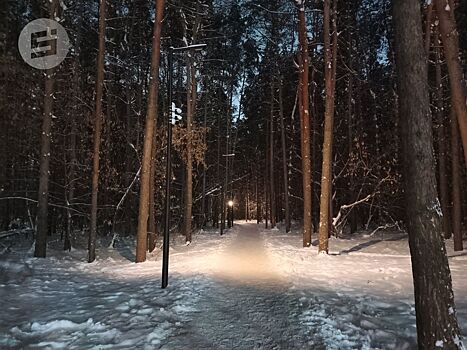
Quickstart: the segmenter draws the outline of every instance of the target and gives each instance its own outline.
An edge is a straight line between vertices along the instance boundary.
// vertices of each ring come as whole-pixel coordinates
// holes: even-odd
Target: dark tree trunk
[[[149,182],[149,201],[148,224],[147,236],[148,240],[148,251],[151,252],[155,249],[156,245],[156,238],[157,234],[156,229],[156,223],[155,200],[155,175],[156,169],[155,162],[157,147],[156,139],[157,123],[157,111],[158,107],[156,107],[152,148],[151,155],[150,175]],[[156,102],[156,106],[158,106],[158,102]]]
[[[335,26],[336,22],[335,15],[331,16],[331,0],[324,0],[324,39],[325,61],[325,89],[326,93],[325,106],[325,124],[324,129],[323,152],[322,174],[321,185],[320,208],[319,241],[319,252],[327,254],[328,250],[328,243],[331,229],[330,220],[331,215],[332,189],[332,152],[333,136],[335,88],[336,61],[337,47],[337,34]],[[332,11],[336,13],[335,5],[337,0],[334,0],[334,5]],[[330,29],[331,23],[332,19],[333,34]],[[332,47],[331,44],[331,36],[332,38]]]
[[[459,348],[460,333],[456,317],[450,270],[441,231],[440,218],[440,206],[437,198],[434,165],[430,104],[428,87],[426,54],[423,45],[423,41],[420,4],[418,0],[393,0],[397,78],[400,103],[401,125],[404,165],[406,214],[413,273],[418,341],[419,349],[434,349],[437,341],[442,340],[445,348],[452,349]]]
[[[187,243],[191,242],[192,238],[192,196],[193,186],[192,188],[193,178],[192,153],[191,146],[191,135],[196,102],[196,96],[197,92],[195,67],[193,59],[190,57],[188,65],[188,82],[187,105],[187,122],[186,129],[188,137],[188,142],[186,150],[187,159],[186,160],[185,202],[184,213],[184,230],[185,238]]]
[[[161,31],[165,0],[156,0],[156,19],[154,22],[154,31],[152,41],[151,68],[149,92],[145,128],[143,151],[143,156],[141,168],[139,207],[137,236],[136,255],[136,263],[146,261],[147,241],[147,236],[149,209],[149,205],[151,162],[153,146],[154,131],[156,122],[157,108],[157,101],[159,82],[159,67],[160,59]]]
[[[284,121],[283,100],[283,90],[282,85],[283,83],[282,78],[279,84],[279,112],[280,116],[281,138],[282,162],[284,187],[285,223],[285,229],[287,234],[290,231],[291,227],[290,213],[289,200],[289,189],[288,172],[287,157],[286,134],[285,125]]]
[[[63,249],[70,251],[71,249],[71,235],[73,227],[72,212],[70,209],[72,204],[74,200],[75,192],[76,168],[77,161],[76,150],[76,124],[75,115],[72,115],[70,136],[69,137],[69,146],[70,152],[69,167],[69,171],[65,170],[67,174],[65,175],[68,179],[68,192],[66,196],[68,210],[67,211],[67,225],[65,233],[64,245]]]
[[[206,207],[206,191],[207,169],[207,165],[203,163],[202,184],[202,201],[201,206],[202,222],[201,227],[204,228],[208,217]],[[203,125],[204,129],[203,134],[203,142],[206,146],[207,144],[207,114],[208,98],[206,98],[210,95],[206,92],[204,104],[204,108]]]
[[[454,110],[451,114],[451,139],[452,183],[452,200],[453,204],[452,219],[454,242],[454,250],[459,251],[463,250],[462,229],[461,221],[462,219],[461,182],[460,175],[459,132]]]
[[[303,246],[308,248],[311,244],[312,224],[312,188],[313,179],[311,166],[310,135],[311,132],[310,127],[309,90],[308,83],[309,68],[308,45],[305,11],[304,1],[300,4],[302,5],[298,6],[299,32],[300,51],[299,58],[299,88],[301,140],[302,171],[303,193]]]
[[[452,104],[458,120],[458,126],[460,133],[464,154],[465,165],[467,168],[467,110],[465,89],[463,85],[463,73],[461,63],[459,56],[459,34],[458,34],[454,8],[454,1],[438,0],[434,0],[434,2],[439,20],[439,25],[449,76]]]
[[[353,132],[354,124],[354,78],[353,74],[354,66],[353,62],[354,38],[355,33],[349,30],[347,39],[349,43],[348,54],[348,65],[350,72],[348,79],[347,94],[347,106],[348,128],[347,140],[348,142],[348,159],[350,160],[353,153],[354,139],[354,130]],[[353,173],[349,173],[348,191],[348,195],[347,197],[350,204],[356,201],[355,186],[355,177]],[[352,234],[356,232],[358,228],[358,218],[356,209],[352,208],[349,214],[350,228],[350,233]],[[350,11],[349,17],[353,27],[356,24],[354,12]]]
[[[441,57],[438,46],[438,45],[435,46],[436,60],[435,74],[436,90],[436,117],[437,121],[438,157],[439,189],[439,195],[443,217],[442,219],[443,225],[444,238],[450,238],[452,233],[451,228],[451,217],[449,205],[449,190],[446,166],[446,143],[447,141],[445,127],[445,119],[442,78]],[[438,34],[434,37],[438,38]]]
[[[55,69],[53,68],[45,71],[46,78],[45,83],[43,119],[41,133],[40,167],[39,174],[38,206],[36,236],[34,256],[46,258],[46,252],[48,228],[48,205],[50,168],[51,134],[54,93],[55,77]],[[58,0],[53,0],[49,2],[49,18],[55,19],[58,8]]]
[[[215,203],[215,207],[213,219],[213,226],[219,229],[219,221],[220,209],[221,205],[220,201],[222,197],[222,193],[221,189],[222,187],[220,171],[221,155],[221,135],[220,118],[220,114],[217,114],[217,136],[216,140],[217,146],[217,156],[216,179],[216,185],[220,188],[218,189]]]
[[[270,202],[271,224],[271,229],[276,227],[276,210],[275,191],[274,168],[274,97],[274,79],[275,78],[271,77],[271,84],[270,91],[271,89],[270,104],[270,111],[269,134],[269,190]]]
[[[264,164],[266,165],[264,168],[264,186],[265,208],[265,218],[264,227],[267,228],[269,227],[269,216],[271,205],[270,197],[271,198],[269,191],[270,191],[269,180],[270,182],[269,175],[269,166],[270,166],[269,162],[268,151],[270,146],[269,143],[271,139],[269,136],[270,132],[270,129],[269,122],[266,122],[267,125],[266,130],[266,153],[264,159]]]
[[[105,41],[106,19],[106,0],[100,0],[99,17],[99,47],[97,61],[96,94],[94,120],[94,134],[92,184],[91,213],[91,219],[88,243],[88,262],[92,262],[96,259],[95,247],[96,249],[97,226],[98,187],[99,177],[99,164],[102,122],[102,105],[103,93],[104,75]]]
[[[255,173],[255,190],[256,210],[256,218],[257,224],[260,224],[262,219],[261,218],[261,204],[259,196],[259,182],[258,171],[256,168]]]

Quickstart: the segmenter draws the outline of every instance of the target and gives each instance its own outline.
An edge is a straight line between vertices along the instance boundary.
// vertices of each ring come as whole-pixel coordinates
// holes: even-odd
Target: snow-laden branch
[[[346,209],[352,208],[357,205],[367,201],[372,197],[374,196],[374,192],[373,194],[370,194],[365,197],[350,204],[342,205],[339,210],[338,215],[334,218],[332,223],[335,228],[337,226],[339,221],[342,216],[342,211]]]

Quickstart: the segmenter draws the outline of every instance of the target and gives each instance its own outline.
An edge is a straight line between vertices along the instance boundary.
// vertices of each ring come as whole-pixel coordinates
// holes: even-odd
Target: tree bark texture
[[[48,210],[50,157],[51,157],[51,134],[53,107],[55,78],[55,68],[45,70],[45,88],[44,97],[43,118],[41,130],[41,139],[39,179],[38,202],[37,219],[36,236],[34,256],[45,258],[46,254],[48,226]],[[55,19],[55,15],[58,8],[58,0],[53,0],[48,3],[49,13],[49,18]]]
[[[96,255],[97,219],[99,171],[99,170],[102,121],[102,107],[103,93],[104,75],[105,41],[106,19],[106,0],[100,0],[99,15],[99,38],[97,64],[95,107],[94,120],[93,155],[92,187],[91,204],[91,219],[88,243],[88,262],[94,262]]]
[[[444,242],[442,238],[440,221],[441,209],[437,198],[432,139],[431,116],[428,85],[426,53],[423,46],[423,40],[420,5],[419,0],[393,0],[393,18],[394,22],[397,78],[400,108],[404,169],[406,213],[413,273],[418,342],[419,349],[434,349],[437,341],[442,340],[446,350],[460,348],[460,333],[456,317],[451,278]]]
[[[435,45],[436,62],[435,71],[436,93],[436,109],[437,129],[438,151],[438,163],[439,185],[439,194],[443,218],[442,217],[444,237],[447,239],[450,238],[452,233],[451,228],[451,216],[449,202],[449,187],[446,166],[447,168],[446,161],[447,149],[446,144],[447,140],[445,128],[445,124],[444,101],[442,80],[441,57],[439,47]],[[434,38],[438,38],[437,34]]]
[[[303,195],[303,246],[308,248],[311,244],[312,226],[312,170],[311,166],[310,133],[309,92],[308,82],[309,68],[308,45],[304,2],[298,8],[298,18],[299,22],[298,27],[300,48],[299,63],[299,95],[300,107],[301,147],[302,169]]]
[[[271,224],[271,229],[276,227],[276,210],[275,191],[274,168],[274,97],[275,99],[274,92],[275,87],[274,84],[274,77],[271,77],[271,83],[270,90],[271,88],[270,104],[270,111],[269,146],[269,172],[270,202]]]
[[[284,187],[285,217],[285,229],[287,234],[290,231],[291,227],[290,213],[289,196],[289,188],[288,173],[286,135],[285,124],[284,120],[283,99],[282,78],[279,84],[279,110],[281,133],[281,139],[282,161]]]
[[[444,50],[449,76],[452,104],[457,117],[464,155],[465,166],[467,167],[467,111],[465,87],[463,85],[463,73],[459,56],[459,36],[456,23],[453,1],[439,0],[434,0],[434,2],[439,20],[439,27],[443,44]]]
[[[463,250],[462,229],[461,221],[462,217],[461,184],[461,180],[460,175],[461,171],[460,167],[459,140],[459,135],[458,124],[453,110],[451,116],[451,143],[452,179],[452,219],[454,242],[454,250],[459,251]]]
[[[136,255],[136,263],[146,261],[147,239],[148,218],[149,210],[149,194],[152,150],[156,117],[156,111],[159,82],[159,72],[162,22],[165,2],[165,0],[156,0],[156,19],[154,22],[154,31],[152,41],[151,68],[149,91],[148,101],[145,125],[145,130],[143,148],[143,156],[141,168],[139,204]]]
[[[331,0],[324,0],[324,39],[325,61],[325,90],[326,94],[325,103],[325,118],[323,148],[323,156],[321,185],[320,208],[319,239],[319,252],[328,254],[328,244],[330,233],[330,223],[332,192],[332,153],[334,113],[336,63],[337,45],[337,34],[335,26],[336,17],[333,15],[331,19]],[[336,0],[335,0],[332,11],[335,12],[335,8]],[[329,30],[332,22],[333,33]],[[332,37],[332,47],[331,44],[331,35]]]

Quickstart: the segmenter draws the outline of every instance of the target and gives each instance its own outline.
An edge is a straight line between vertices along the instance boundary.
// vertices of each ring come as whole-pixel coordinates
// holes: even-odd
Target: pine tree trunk
[[[437,341],[442,340],[444,348],[453,349],[461,347],[457,343],[460,337],[460,333],[456,317],[450,270],[441,231],[440,218],[440,206],[437,198],[434,165],[430,104],[428,87],[426,55],[423,44],[420,4],[418,0],[393,0],[393,16],[395,31],[395,41],[397,78],[400,103],[401,127],[404,164],[406,214],[413,273],[418,341],[418,349],[434,349]]]
[[[328,254],[328,244],[330,233],[330,226],[332,187],[332,153],[333,131],[335,84],[335,70],[337,49],[336,44],[336,40],[333,39],[333,44],[331,48],[331,35],[330,31],[331,13],[331,0],[324,0],[324,39],[325,61],[325,89],[326,93],[325,106],[325,124],[324,129],[323,152],[322,174],[321,185],[320,208],[319,241],[319,252]],[[333,28],[335,34],[335,19],[333,15]]]
[[[222,197],[222,186],[220,174],[221,152],[221,143],[220,139],[221,137],[220,118],[220,114],[217,114],[217,136],[216,140],[217,144],[217,156],[216,179],[216,183],[219,188],[218,195],[217,194],[213,220],[213,226],[219,229],[219,221],[220,209],[221,205],[220,201]]]
[[[350,72],[348,79],[347,96],[347,106],[348,128],[347,138],[348,144],[348,159],[350,160],[353,154],[354,136],[353,128],[354,126],[354,74],[353,54],[354,46],[354,35],[356,34],[349,29],[348,34],[349,49],[348,47],[348,65]],[[356,201],[355,187],[355,178],[352,172],[349,174],[348,193],[347,197],[350,204]],[[352,208],[349,214],[350,228],[350,233],[352,234],[356,232],[358,228],[358,218],[356,209]],[[355,16],[352,12],[349,16],[353,27],[355,25]]]
[[[257,224],[260,224],[261,222],[261,204],[259,196],[259,180],[258,171],[259,170],[255,169],[255,190],[256,210],[256,218]]]
[[[70,251],[71,249],[71,235],[73,228],[73,223],[72,212],[70,209],[74,200],[75,192],[76,171],[77,159],[76,151],[77,137],[77,132],[76,117],[79,112],[78,107],[75,107],[75,111],[71,116],[71,128],[68,142],[69,154],[69,165],[65,165],[65,171],[68,183],[67,184],[68,190],[66,195],[67,205],[67,219],[64,243],[63,249]],[[74,101],[78,106],[80,97],[77,93],[80,91],[79,74],[78,75],[79,67],[79,57],[77,56],[74,61],[73,72],[73,80],[75,91]],[[77,48],[80,41],[81,34],[78,32],[77,43]]]
[[[155,198],[155,173],[156,171],[155,162],[157,147],[156,141],[157,121],[157,116],[158,102],[156,102],[156,107],[153,139],[151,155],[150,175],[149,182],[149,202],[148,225],[148,231],[147,235],[148,241],[148,251],[151,252],[155,250],[156,244],[156,239],[157,235],[156,228]],[[157,96],[155,100],[158,100]]]
[[[265,217],[264,228],[268,228],[269,226],[270,200],[269,202],[270,197],[269,192],[270,189],[269,184],[269,159],[268,154],[270,137],[269,136],[270,131],[269,128],[269,120],[265,123],[267,124],[266,129],[266,153],[264,157],[264,162],[265,166],[264,173],[264,183],[265,213]]]
[[[449,205],[449,190],[446,166],[446,141],[447,141],[445,129],[445,120],[442,78],[441,61],[441,56],[439,50],[438,45],[435,45],[436,61],[435,73],[436,91],[436,117],[438,125],[437,128],[438,150],[438,161],[439,183],[439,194],[443,216],[442,220],[444,236],[447,239],[451,237],[451,217]],[[434,38],[438,38],[437,34]]]
[[[284,121],[283,98],[283,83],[282,78],[279,85],[279,112],[280,116],[281,138],[282,162],[284,187],[285,211],[285,229],[287,234],[290,231],[291,227],[290,213],[289,196],[289,188],[288,173],[287,158],[286,135],[285,125]]]
[[[97,224],[98,193],[100,150],[102,122],[102,105],[103,93],[104,73],[105,43],[106,17],[106,0],[100,0],[99,15],[99,45],[97,61],[96,94],[94,119],[93,156],[92,187],[91,210],[91,219],[88,243],[88,262],[90,263],[94,261],[96,257],[95,248],[96,250]]]
[[[304,0],[298,8],[299,29],[298,27],[300,45],[299,66],[299,79],[300,109],[301,145],[302,169],[303,195],[303,246],[308,248],[311,244],[312,224],[312,181],[313,179],[311,166],[310,133],[309,93],[308,84],[309,67],[308,46]]]
[[[463,73],[459,56],[459,36],[457,28],[453,4],[453,1],[439,0],[435,0],[434,2],[439,20],[439,26],[444,49],[444,53],[448,69],[451,92],[451,98],[453,107],[457,116],[460,134],[464,153],[465,165],[467,168],[467,114],[466,95],[463,84]]]
[[[246,222],[249,222],[250,217],[249,210],[250,203],[249,196],[249,181],[247,185],[246,201],[245,210],[245,214]]]
[[[201,227],[204,228],[208,217],[206,207],[206,191],[207,165],[203,163],[202,185],[202,201],[201,205],[202,205],[201,211],[202,213],[202,223]],[[207,96],[209,96],[208,92],[206,92],[206,94],[204,104],[204,110],[203,125],[204,129],[203,134],[203,142],[206,146],[207,144],[207,111],[208,101]]]
[[[67,225],[66,229],[63,249],[70,251],[71,249],[71,235],[73,227],[72,212],[70,209],[72,204],[74,200],[75,191],[76,169],[77,160],[76,153],[76,122],[74,114],[72,117],[74,119],[70,122],[72,123],[69,139],[70,158],[69,163],[69,169],[70,170],[66,171],[68,180],[68,193],[66,197],[68,210],[67,211]]]
[[[49,185],[49,173],[50,163],[52,115],[53,111],[53,99],[55,80],[55,68],[45,70],[45,84],[43,118],[41,132],[41,144],[40,157],[39,182],[38,199],[37,222],[35,247],[34,256],[45,258],[46,254],[48,227],[48,207]],[[53,0],[49,2],[49,17],[54,20],[58,9],[58,0]]]
[[[269,146],[269,169],[270,201],[271,225],[271,229],[276,227],[276,210],[275,191],[274,168],[274,78],[272,77],[271,85],[270,108]]]
[[[192,238],[192,180],[192,159],[191,140],[193,117],[195,109],[196,97],[196,78],[194,62],[192,58],[189,58],[188,69],[188,83],[187,106],[187,119],[186,124],[187,140],[186,157],[187,155],[186,164],[186,171],[185,192],[184,225],[184,230],[185,238],[187,243],[191,242]]]
[[[452,199],[453,203],[452,220],[454,243],[454,250],[459,251],[463,250],[462,229],[461,221],[462,219],[461,185],[460,170],[459,133],[458,124],[453,110],[451,116],[451,139],[452,183]]]
[[[154,132],[156,120],[157,108],[157,101],[159,82],[159,71],[161,38],[161,31],[165,0],[156,0],[156,19],[154,22],[154,31],[152,41],[151,68],[149,91],[143,148],[143,156],[141,168],[139,206],[136,253],[136,263],[146,261],[148,219],[149,211],[149,194],[151,166]]]

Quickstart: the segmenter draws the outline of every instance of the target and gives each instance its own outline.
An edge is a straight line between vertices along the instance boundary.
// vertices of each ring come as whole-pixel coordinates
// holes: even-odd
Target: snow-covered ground
[[[0,316],[0,349],[408,349],[415,348],[415,317],[413,305],[411,270],[406,237],[401,234],[377,234],[372,237],[359,236],[330,240],[331,256],[316,255],[317,247],[301,248],[302,238],[297,231],[287,235],[279,230],[266,230],[252,223],[240,223],[220,238],[215,231],[207,231],[196,235],[192,245],[186,246],[179,241],[171,247],[169,287],[163,291],[160,287],[161,253],[151,254],[147,263],[133,264],[133,247],[121,242],[115,250],[104,249],[98,250],[98,260],[91,264],[86,263],[86,253],[75,249],[70,254],[49,248],[49,259],[31,258],[31,251],[13,247],[0,256],[0,297],[2,308]],[[450,259],[459,316],[463,329],[467,330],[467,253],[460,253]],[[448,241],[449,253],[453,255],[450,241]]]

